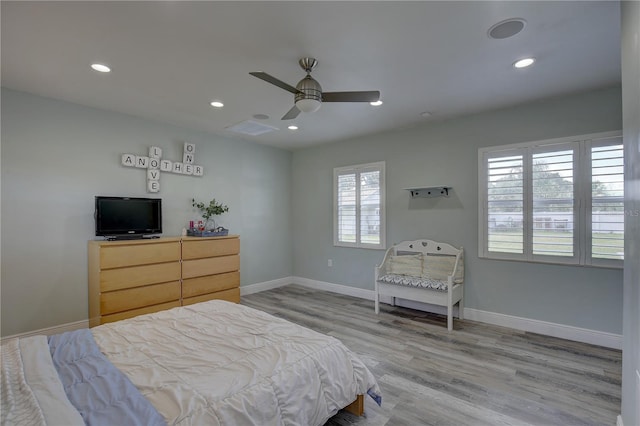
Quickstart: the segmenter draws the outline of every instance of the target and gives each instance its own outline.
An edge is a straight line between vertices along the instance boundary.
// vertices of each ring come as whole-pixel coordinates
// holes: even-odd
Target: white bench
[[[450,332],[453,327],[453,306],[458,302],[458,318],[463,320],[464,251],[462,247],[458,249],[449,244],[424,239],[412,241],[404,241],[393,246],[388,249],[381,265],[375,268],[375,313],[379,313],[380,296],[392,297],[392,306],[395,306],[395,297],[399,298],[447,307],[447,327]]]

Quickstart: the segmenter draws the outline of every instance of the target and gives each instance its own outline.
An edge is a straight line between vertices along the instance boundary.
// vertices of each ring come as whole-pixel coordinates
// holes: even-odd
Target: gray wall
[[[241,237],[241,280],[244,285],[290,276],[292,272],[292,256],[289,226],[291,209],[290,190],[291,152],[246,142],[226,139],[182,128],[3,89],[2,96],[1,232],[2,236],[1,293],[1,335],[5,336],[87,319],[87,241],[94,238],[94,195],[161,197],[163,201],[164,236],[177,236],[192,217],[199,216],[190,205],[191,198],[207,201],[214,197],[229,206],[230,210],[217,221]],[[181,160],[184,141],[196,144],[196,162],[206,168],[202,178],[165,174],[160,177],[161,191],[157,194],[147,194],[145,171],[120,166],[120,155],[124,153],[145,154],[151,145],[163,148],[163,158],[175,161]]]
[[[292,175],[294,274],[303,278],[373,290],[374,267],[383,257],[384,251],[335,247],[332,243],[332,171],[334,167],[386,160],[387,245],[406,239],[427,238],[449,242],[466,249],[465,307],[619,334],[622,330],[622,270],[487,260],[478,258],[478,239],[477,150],[482,147],[622,129],[620,87],[615,87],[442,122],[425,123],[419,126],[294,152]],[[415,185],[446,185],[454,187],[450,198],[410,200],[408,192],[402,189]],[[333,268],[327,267],[327,259],[333,259]]]
[[[640,261],[640,188],[640,1],[626,1],[621,3],[622,25],[622,76],[623,98],[623,124],[624,132],[626,177],[625,196],[625,209],[627,213],[625,224],[625,259],[634,260],[625,262],[624,278],[622,396],[622,417],[624,425],[640,425]]]

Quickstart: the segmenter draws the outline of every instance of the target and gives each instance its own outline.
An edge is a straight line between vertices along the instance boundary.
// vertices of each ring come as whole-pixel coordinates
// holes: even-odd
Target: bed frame
[[[361,394],[357,396],[356,400],[349,405],[344,408],[346,411],[357,416],[362,416],[364,413],[364,395]]]

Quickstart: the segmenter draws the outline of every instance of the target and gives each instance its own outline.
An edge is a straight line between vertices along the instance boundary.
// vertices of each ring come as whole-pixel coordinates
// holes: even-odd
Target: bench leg
[[[379,314],[379,294],[376,290],[375,295],[374,303],[375,305],[375,313],[378,314]]]
[[[459,301],[459,318],[460,320],[464,319],[464,304],[463,299],[464,301],[464,296],[462,293],[462,296],[460,300]]]
[[[447,327],[448,331],[452,331],[453,327],[453,320],[452,311],[452,307],[448,307],[447,322]]]

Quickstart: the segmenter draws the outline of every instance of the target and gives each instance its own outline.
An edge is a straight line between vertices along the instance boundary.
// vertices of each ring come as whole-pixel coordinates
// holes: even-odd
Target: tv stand
[[[106,240],[109,241],[131,240],[136,240],[145,238],[143,237],[145,236],[138,234],[134,235],[124,235],[112,236],[106,237]]]
[[[149,239],[157,239],[161,237],[158,235],[153,235],[133,234],[124,234],[126,235],[105,236],[106,241],[119,241]]]

